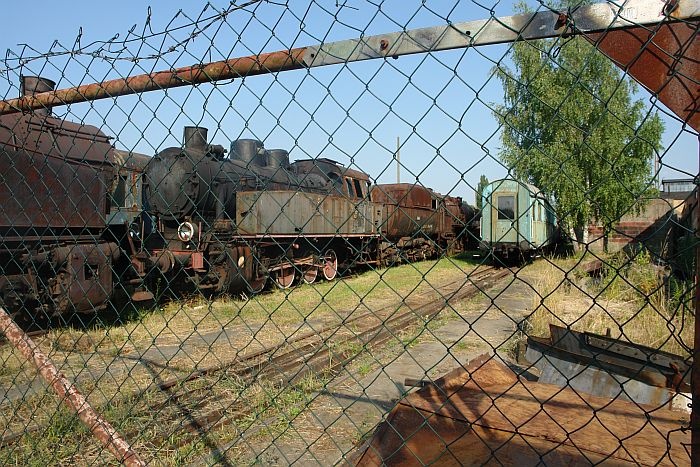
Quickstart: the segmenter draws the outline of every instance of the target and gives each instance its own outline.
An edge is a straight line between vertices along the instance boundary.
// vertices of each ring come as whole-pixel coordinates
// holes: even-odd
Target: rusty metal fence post
[[[697,318],[700,314],[700,205],[700,171],[695,179],[695,206],[693,220],[694,236],[696,241],[695,252],[694,301],[695,321],[693,362],[692,381],[692,401],[691,422],[690,426],[691,430],[691,461],[693,466],[700,466],[700,319]],[[700,165],[700,137],[698,140],[698,161]]]
[[[5,310],[0,305],[0,331],[25,358],[33,363],[39,373],[45,381],[55,392],[63,403],[73,411],[105,448],[112,452],[119,462],[131,467],[146,466],[144,462],[125,439],[113,428],[111,424],[95,411],[86,399],[72,383],[64,376],[60,372],[50,359],[44,354],[27,334],[20,328],[15,323]]]

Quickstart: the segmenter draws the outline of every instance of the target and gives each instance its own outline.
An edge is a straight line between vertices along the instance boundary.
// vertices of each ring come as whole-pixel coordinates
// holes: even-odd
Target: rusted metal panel
[[[246,235],[260,234],[269,235],[304,235],[375,234],[374,216],[375,204],[367,201],[353,201],[343,197],[321,194],[287,191],[267,191],[263,192],[237,192],[236,216],[239,234]]]
[[[372,189],[372,198],[375,202],[382,203],[385,209],[384,220],[381,231],[390,239],[412,237],[421,234],[432,237],[441,232],[444,222],[440,215],[433,207],[434,198],[430,190],[420,185],[402,183],[400,184],[387,184],[375,185]]]
[[[62,403],[64,403],[73,411],[92,433],[109,451],[113,453],[118,461],[128,466],[142,466],[146,465],[123,437],[100,414],[96,412],[71,381],[65,378],[49,358],[40,350],[29,336],[18,327],[2,307],[0,307],[0,330],[12,344],[29,361],[33,363],[44,380],[58,395]]]
[[[684,357],[641,345],[587,332],[579,332],[550,324],[550,338],[528,337],[528,345],[534,348],[538,353],[552,355],[571,362],[594,366],[622,376],[640,381],[653,386],[672,388],[687,391],[690,387],[690,365]]]
[[[51,117],[27,115],[0,117],[0,170],[3,175],[0,185],[0,198],[4,202],[0,210],[0,226],[15,228],[36,228],[77,229],[102,228],[105,224],[107,186],[112,183],[112,166],[113,150],[108,138],[95,127],[68,122]]]
[[[691,457],[695,462],[696,465],[700,463],[700,319],[697,318],[700,316],[700,242],[695,247],[695,272],[694,285],[695,289],[694,300],[695,317],[694,332],[694,342],[692,374],[691,382],[692,390],[692,403],[691,424],[690,424],[692,436]],[[700,236],[700,187],[697,182],[700,178],[700,173],[696,179],[695,198],[695,205],[693,211],[693,225],[696,238]]]
[[[687,412],[688,397],[684,394],[690,390],[690,366],[683,357],[632,343],[590,333],[582,333],[551,325],[549,338],[529,337],[526,357],[541,373],[539,381],[603,397],[659,406],[669,403]]]
[[[431,190],[420,185],[405,183],[397,184],[383,184],[375,185],[372,189],[372,196],[375,201],[387,204],[388,203],[408,208],[430,208],[432,199]]]
[[[425,465],[436,463],[443,465],[589,465],[600,462],[610,465],[685,465],[690,461],[683,445],[689,441],[689,434],[680,430],[683,421],[677,412],[578,393],[571,389],[519,379],[513,372],[494,357],[483,356],[403,398],[377,429],[372,439],[356,452],[352,460],[358,465]]]
[[[89,125],[83,125],[49,116],[27,114],[19,115],[0,116],[0,142],[7,150],[14,151],[22,150],[32,153],[39,153],[51,157],[63,159],[70,159],[94,165],[103,165],[111,163],[113,150],[108,137],[96,127]]]
[[[0,225],[14,228],[31,227],[35,228],[52,227],[59,229],[71,229],[100,228],[105,225],[106,197],[106,180],[108,173],[75,161],[61,159],[34,152],[9,150],[0,147],[0,169],[3,174],[0,184],[0,197],[3,201],[0,210]]]
[[[700,23],[696,20],[687,22],[663,23],[652,28],[636,27],[624,30],[616,30],[584,36],[621,68],[640,83],[693,129],[700,132],[700,41],[697,40]]]
[[[52,290],[53,301],[58,311],[64,312],[73,309],[80,312],[93,312],[97,309],[102,308],[112,294],[113,289],[112,278],[112,262],[119,257],[119,250],[117,245],[112,242],[98,245],[74,245],[57,248],[51,252],[54,258],[66,264],[65,273],[58,274]]]

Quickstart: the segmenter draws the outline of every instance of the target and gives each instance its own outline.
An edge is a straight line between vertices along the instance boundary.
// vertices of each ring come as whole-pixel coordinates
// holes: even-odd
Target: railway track
[[[467,277],[422,293],[415,293],[400,301],[359,313],[351,313],[342,322],[323,326],[317,329],[289,338],[278,344],[217,365],[196,370],[186,376],[162,381],[154,387],[167,394],[166,399],[153,408],[156,413],[170,405],[182,408],[188,415],[175,429],[181,432],[175,445],[185,445],[193,441],[199,435],[235,422],[239,415],[244,416],[252,409],[234,401],[209,409],[221,402],[223,395],[213,396],[208,388],[190,388],[195,382],[209,375],[225,374],[248,386],[261,381],[282,385],[294,385],[309,375],[322,373],[329,376],[335,375],[356,357],[358,348],[364,349],[381,345],[403,330],[419,321],[427,321],[441,312],[445,306],[468,298],[493,285],[499,280],[511,274],[510,270],[491,267],[480,267]],[[27,427],[20,433],[11,434],[0,438],[0,447],[17,442],[24,434],[42,429],[41,424]],[[130,438],[137,437],[139,433],[126,431],[123,436]],[[441,296],[441,300],[432,299],[436,291]],[[194,409],[199,413],[195,416],[190,416]],[[133,398],[138,399],[141,394],[134,394]],[[159,440],[148,440],[155,445]]]

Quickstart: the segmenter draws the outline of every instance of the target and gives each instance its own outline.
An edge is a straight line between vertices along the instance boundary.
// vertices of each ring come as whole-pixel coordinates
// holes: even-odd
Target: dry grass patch
[[[85,329],[64,328],[55,330],[36,340],[40,347],[106,417],[126,434],[133,433],[137,450],[169,465],[186,464],[207,449],[189,441],[180,448],[171,448],[179,443],[176,432],[188,415],[177,412],[186,409],[194,413],[201,408],[175,405],[154,384],[185,375],[195,369],[225,364],[249,353],[278,344],[299,334],[342,323],[353,315],[394,303],[398,304],[418,294],[425,300],[440,296],[438,288],[449,282],[464,283],[474,266],[466,261],[444,259],[371,271],[338,281],[299,286],[286,291],[274,291],[245,300],[239,297],[223,297],[212,301],[199,298],[170,303],[152,310],[137,310],[137,315],[123,324]],[[63,413],[57,400],[40,385],[20,398],[3,403],[3,412],[14,415],[0,419],[0,431],[6,433],[34,425],[45,427],[34,434],[27,434],[17,446],[0,454],[0,461],[29,464],[48,458],[57,463],[114,463],[68,413]],[[209,396],[228,404],[237,429],[225,429],[213,436],[222,442],[233,439],[253,423],[260,423],[261,418],[276,417],[277,433],[290,418],[294,419],[310,402],[300,397],[299,389],[266,387],[261,382],[245,388],[237,387],[232,378],[204,378]],[[36,370],[8,346],[0,350],[0,360],[4,363],[0,378],[2,385],[20,390],[33,384]],[[367,349],[359,346],[342,350],[358,357],[356,364],[370,368],[376,360],[370,355],[371,361],[359,358],[367,355]],[[414,341],[425,325],[421,324],[404,330],[404,339]],[[174,437],[154,446],[150,439]],[[239,413],[234,409],[240,402],[247,408]],[[307,395],[312,384],[300,390]],[[352,324],[345,324],[351,332]]]
[[[571,262],[540,262],[536,269],[527,273],[536,292],[533,296],[533,313],[527,320],[525,330],[528,335],[549,336],[549,323],[581,331],[586,331],[601,334],[609,333],[613,337],[683,355],[692,347],[693,331],[693,316],[690,309],[688,285],[675,281],[670,294],[657,279],[659,269],[648,261],[648,257],[638,255],[632,258],[624,257],[612,257],[607,259],[603,277],[595,280],[571,268]]]

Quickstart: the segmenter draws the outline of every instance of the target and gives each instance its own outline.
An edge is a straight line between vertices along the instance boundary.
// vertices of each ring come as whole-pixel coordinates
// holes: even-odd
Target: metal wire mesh
[[[314,0],[294,3],[266,1],[216,3],[164,15],[155,7],[139,24],[106,40],[55,43],[46,51],[25,44],[5,54],[0,107],[0,304],[2,310],[0,458],[6,464],[443,464],[584,464],[595,463],[688,464],[691,459],[691,380],[695,337],[697,169],[697,2],[528,5]]]

